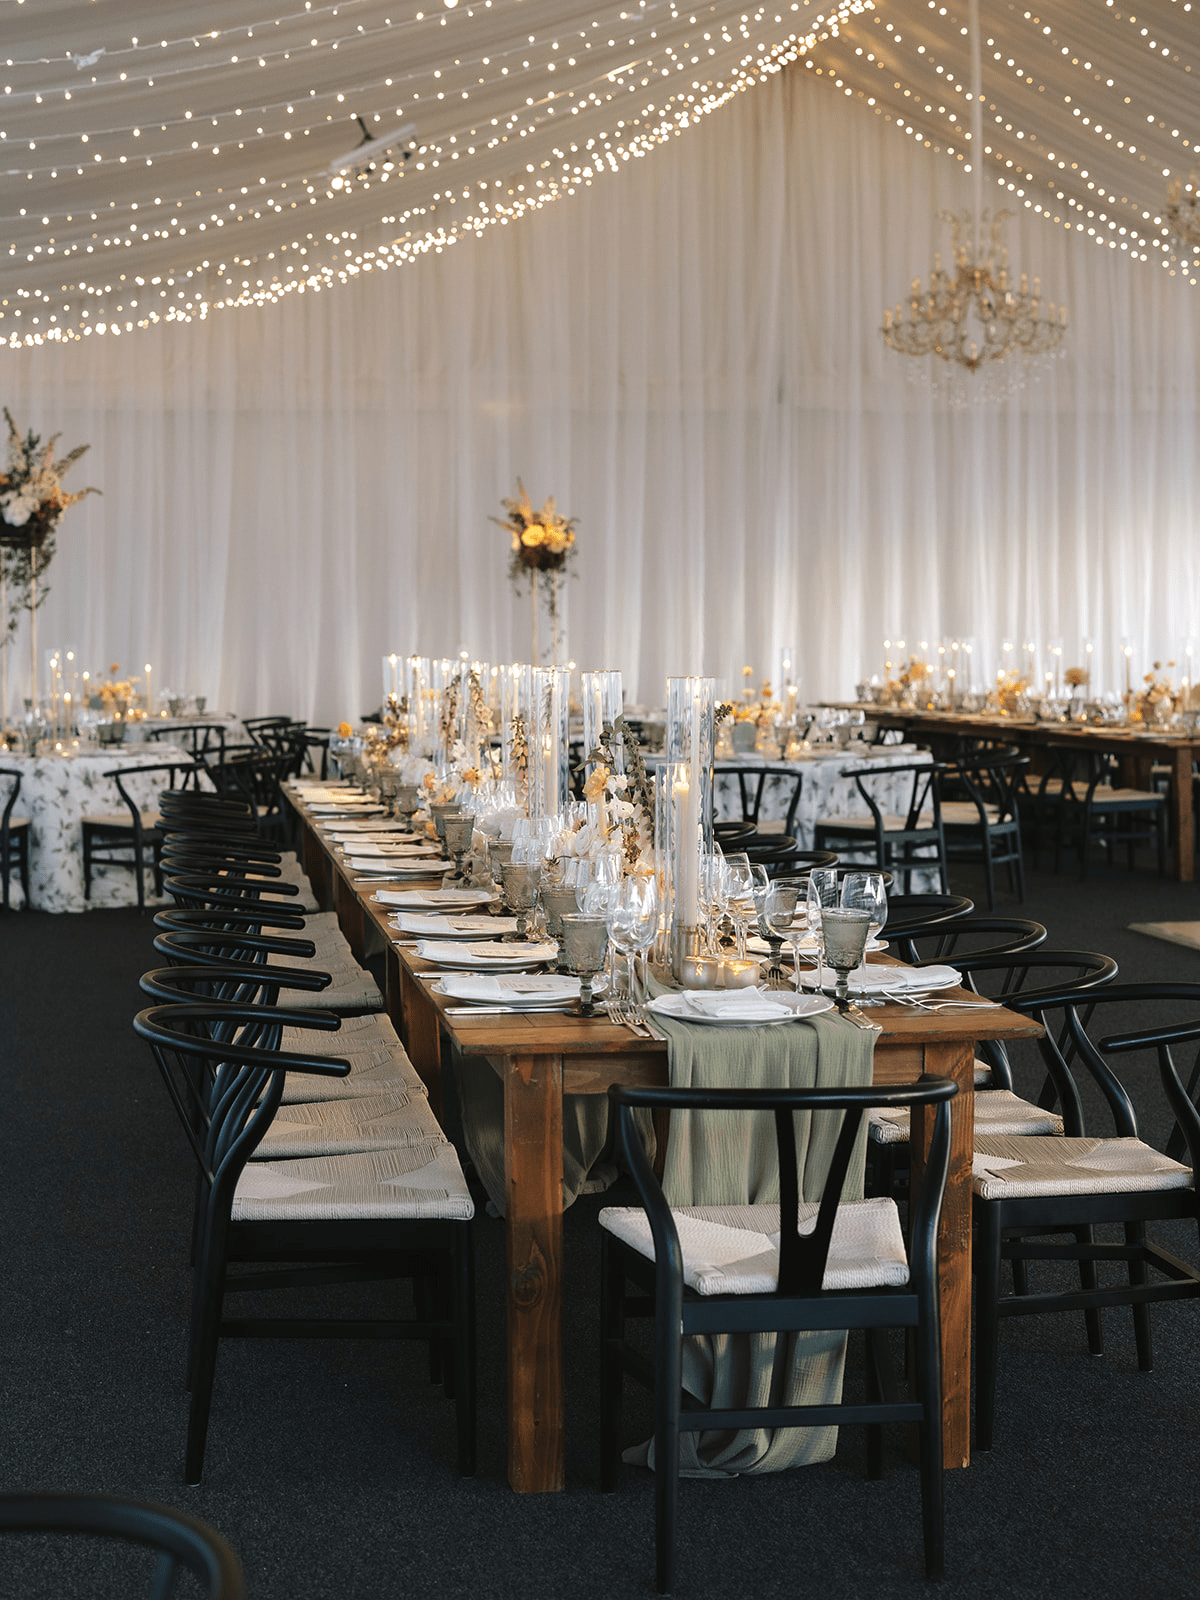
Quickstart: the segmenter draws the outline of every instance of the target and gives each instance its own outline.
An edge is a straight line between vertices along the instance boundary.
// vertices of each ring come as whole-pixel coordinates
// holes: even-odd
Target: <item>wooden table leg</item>
[[[389,1013],[411,1061],[427,1090],[431,1110],[441,1124],[442,1117],[441,1050],[441,1031],[439,1014],[422,982],[411,975],[406,967],[398,963],[400,990],[398,1014],[391,1010],[391,984],[389,975]],[[395,958],[395,950],[389,950],[389,959]]]
[[[362,903],[357,894],[340,872],[335,872],[333,881],[334,905],[340,929],[348,941],[355,959],[361,964],[365,954],[365,917]]]
[[[508,1057],[501,1065],[504,1090],[507,1248],[508,1465],[511,1488],[522,1493],[561,1491],[564,1487],[564,1391],[562,1338],[562,1058],[554,1055]]]
[[[1174,849],[1175,876],[1177,881],[1190,882],[1194,880],[1193,751],[1190,747],[1179,747],[1174,752],[1169,799],[1170,823]]]
[[[971,1327],[972,1297],[972,1166],[974,1131],[974,1052],[970,1043],[927,1044],[924,1049],[924,1072],[955,1079],[961,1088],[952,1105],[952,1139],[950,1161],[939,1236],[939,1263],[943,1356],[943,1433],[946,1468],[970,1465]],[[911,1173],[914,1190],[922,1178],[932,1119],[922,1108],[914,1108],[910,1144]]]
[[[300,818],[302,860],[303,868],[312,886],[317,904],[322,911],[330,910],[331,896],[329,880],[329,860],[320,841],[306,819]]]

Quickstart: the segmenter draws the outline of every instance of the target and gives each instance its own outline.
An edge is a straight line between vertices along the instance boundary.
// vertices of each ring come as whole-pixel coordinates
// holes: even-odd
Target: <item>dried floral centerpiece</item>
[[[539,511],[535,509],[522,482],[518,479],[519,498],[501,500],[508,517],[490,519],[508,531],[511,538],[509,577],[517,593],[528,582],[533,612],[533,660],[536,665],[540,659],[537,622],[537,599],[540,586],[551,625],[554,664],[558,664],[561,641],[561,581],[575,553],[577,518],[565,518],[557,511],[555,497],[549,497]]]
[[[0,646],[6,647],[9,636],[16,630],[22,611],[30,612],[30,704],[37,702],[36,612],[49,590],[38,582],[54,555],[56,526],[64,511],[89,494],[101,492],[92,486],[73,494],[62,489],[62,477],[90,446],[80,446],[55,460],[56,433],[44,446],[39,435],[30,430],[22,436],[7,408],[3,411],[9,429],[7,467],[0,475],[0,627]],[[0,709],[7,701],[7,648],[3,648],[3,683],[0,687]]]

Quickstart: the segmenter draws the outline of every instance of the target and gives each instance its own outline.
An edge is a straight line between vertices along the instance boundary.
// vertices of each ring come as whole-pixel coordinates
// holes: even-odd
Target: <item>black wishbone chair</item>
[[[1092,1356],[1103,1354],[1101,1314],[1105,1307],[1131,1306],[1139,1369],[1149,1371],[1153,1360],[1150,1303],[1200,1296],[1200,1271],[1146,1236],[1148,1222],[1183,1219],[1200,1222],[1195,1176],[1200,1150],[1200,1121],[1194,1100],[1200,1080],[1194,1067],[1186,1087],[1172,1057],[1172,1047],[1200,1041],[1200,985],[1155,983],[1016,995],[1005,1004],[1040,1019],[1046,1030],[1038,1045],[1064,1118],[1064,1137],[1017,1140],[977,1136],[973,1184],[976,1227],[976,1446],[988,1450],[994,1435],[999,1322],[1002,1317],[1082,1310]],[[1141,1141],[1134,1103],[1109,1062],[1112,1055],[1140,1051],[1154,1059],[1175,1127],[1162,1152]],[[1024,1272],[1028,1262],[1076,1263],[1080,1288],[1031,1291]],[[1111,1117],[1113,1134],[1103,1138],[1085,1133],[1081,1078],[1099,1091]],[[1099,1282],[1096,1268],[1106,1262],[1122,1267],[1126,1282]],[[1014,1265],[1014,1294],[1001,1293],[1001,1262]],[[1096,1240],[1094,1229],[1106,1224],[1121,1228],[1121,1241]],[[1158,1014],[1154,1025],[1144,1025],[1148,1008]],[[1135,1019],[1142,1025],[1131,1031],[1121,1025]],[[1067,1244],[1052,1238],[1072,1234]]]
[[[190,1359],[191,1404],[184,1480],[195,1485],[201,1478],[219,1340],[230,1337],[416,1339],[452,1350],[448,1374],[456,1402],[459,1472],[470,1476],[475,1464],[474,1323],[470,1218],[475,1210],[454,1151],[428,1115],[414,1140],[355,1154],[251,1162],[279,1110],[288,1073],[343,1078],[352,1071],[349,1060],[201,1037],[193,1029],[235,1025],[262,1040],[286,1026],[304,1030],[337,1030],[339,1019],[327,1014],[205,1003],[153,1006],[136,1017],[133,1028],[150,1046],[197,1162],[201,1200],[196,1238]],[[238,1292],[406,1278],[418,1285],[417,1302],[433,1309],[409,1319],[228,1316],[225,1299]],[[210,1084],[209,1118],[202,1138],[192,1103],[197,1082]]]
[[[654,1391],[657,1584],[664,1594],[675,1588],[679,1431],[859,1423],[869,1427],[869,1467],[872,1477],[882,1473],[881,1425],[886,1422],[916,1423],[920,1444],[924,1548],[927,1576],[941,1577],[944,1565],[941,1339],[937,1279],[937,1233],[949,1160],[951,1080],[927,1077],[905,1086],[784,1090],[610,1089],[623,1151],[642,1205],[602,1211],[602,1489],[615,1489],[619,1462],[622,1375],[626,1372]],[[638,1136],[634,1112],[640,1107],[673,1112],[755,1110],[774,1113],[781,1188],[779,1206],[762,1206],[761,1235],[780,1230],[774,1267],[763,1264],[760,1232],[747,1234],[751,1278],[739,1281],[737,1265],[707,1270],[695,1236],[694,1219],[719,1221],[725,1208],[674,1208],[668,1205]],[[682,1389],[682,1340],[692,1334],[843,1329],[866,1330],[868,1395],[866,1404],[779,1406],[732,1411],[705,1409]],[[879,1106],[931,1107],[933,1128],[924,1180],[912,1207],[907,1255],[894,1201],[844,1201],[841,1195],[866,1110]],[[820,1205],[799,1204],[795,1114],[840,1115],[840,1127]],[[915,1391],[906,1402],[896,1395],[885,1330],[899,1327],[913,1330]],[[625,1339],[627,1319],[654,1317],[653,1361]],[[745,1229],[745,1207],[735,1207],[726,1220]],[[763,1276],[775,1279],[775,1289],[761,1287]],[[640,1292],[627,1297],[627,1281]]]
[[[1117,962],[1099,953],[1051,950],[1026,947],[1003,951],[995,948],[943,957],[944,963],[957,969],[965,989],[1008,1005],[1013,997],[1023,992],[1031,975],[1036,974],[1042,979],[1038,992],[1054,994],[1079,993],[1110,983],[1117,973]],[[1044,1091],[1037,1104],[1016,1094],[1011,1064],[1004,1041],[982,1040],[975,1044],[974,1134],[995,1134],[1010,1137],[1063,1134],[1063,1118],[1054,1109],[1056,1095]],[[906,1111],[882,1109],[868,1113],[869,1155],[868,1193],[893,1195],[899,1191],[898,1177],[907,1171],[910,1120]],[[1035,991],[1029,990],[1024,998],[1035,1000]]]
[[[910,889],[913,871],[937,870],[943,894],[948,892],[946,844],[941,814],[940,782],[944,768],[936,762],[914,763],[847,768],[838,774],[844,779],[852,779],[867,809],[867,816],[819,819],[814,826],[814,846],[833,849],[843,858],[864,853],[869,857],[862,866],[890,870]],[[906,776],[910,781],[908,802],[903,814],[885,813],[871,785]],[[933,850],[932,855],[918,853]]]
[[[192,1573],[200,1584],[204,1600],[243,1600],[245,1588],[241,1566],[234,1550],[214,1528],[185,1512],[171,1507],[111,1495],[44,1491],[28,1491],[0,1494],[0,1534],[78,1535],[115,1540],[144,1547],[157,1555],[147,1594],[149,1600],[172,1600],[180,1569]]]
[[[737,782],[742,822],[750,824],[756,831],[759,827],[761,809],[768,782],[776,789],[783,790],[787,803],[780,832],[786,836],[791,836],[802,792],[803,769],[793,765],[779,764],[750,767],[735,763],[716,763],[713,769],[714,779],[735,778]]]
[[[175,760],[149,766],[115,768],[105,771],[103,777],[113,780],[124,807],[123,811],[85,814],[81,822],[85,899],[90,899],[94,869],[98,866],[120,866],[134,871],[139,911],[145,908],[144,872],[147,867],[153,868],[156,895],[162,895],[162,879],[158,856],[162,830],[161,795],[155,808],[140,809],[126,789],[124,780],[130,776],[143,777],[158,773],[169,774],[169,785],[164,794],[174,789],[177,773],[184,785],[194,781],[200,769],[190,761]]]

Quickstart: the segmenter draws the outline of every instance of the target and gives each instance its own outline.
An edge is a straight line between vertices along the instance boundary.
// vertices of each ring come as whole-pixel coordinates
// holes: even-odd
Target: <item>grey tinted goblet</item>
[[[515,933],[502,935],[503,942],[523,942],[528,936],[528,913],[532,910],[536,896],[540,867],[533,864],[508,862],[501,867],[504,901],[506,908],[517,915],[517,927]]]
[[[398,783],[395,801],[395,809],[405,821],[404,832],[413,833],[412,819],[420,805],[418,786],[410,783]]]
[[[578,913],[567,913],[562,916],[562,932],[561,963],[566,971],[581,978],[580,993],[581,1011],[584,1016],[593,1016],[592,979],[604,968],[608,942],[607,924],[605,917],[591,917]]]
[[[470,816],[447,816],[443,823],[444,842],[448,853],[455,858],[455,871],[450,881],[461,883],[465,882],[463,867],[464,858],[471,845],[474,827],[474,819]]]
[[[835,997],[839,1011],[848,1010],[848,976],[862,961],[869,930],[870,917],[866,910],[826,907],[822,913],[822,924],[826,961],[837,974]]]

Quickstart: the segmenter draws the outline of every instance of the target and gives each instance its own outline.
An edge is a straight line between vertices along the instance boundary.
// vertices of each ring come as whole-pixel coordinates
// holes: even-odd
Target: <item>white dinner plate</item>
[[[559,1008],[579,998],[580,979],[564,975],[548,974],[528,975],[506,974],[494,976],[449,972],[430,987],[436,992],[461,1003],[493,1006],[499,1004],[508,1009],[533,1011]]]
[[[950,966],[936,965],[920,968],[871,964],[850,977],[851,993],[883,996],[889,993],[903,995],[933,992],[961,985],[961,974]],[[831,989],[836,985],[837,975],[832,969],[825,968],[822,973],[822,986]]]
[[[437,966],[453,970],[482,972],[523,970],[555,961],[558,953],[558,946],[552,942],[514,942],[504,945],[496,941],[469,945],[451,941],[418,939],[416,952],[419,957]]]
[[[432,857],[415,860],[402,858],[389,859],[364,857],[351,857],[346,861],[350,870],[356,873],[393,879],[433,877],[453,872],[454,862],[444,862]]]
[[[495,895],[487,890],[423,889],[390,890],[381,888],[374,891],[371,897],[376,903],[409,910],[450,912],[467,910],[490,903]]]
[[[750,1002],[738,1002],[734,997],[751,992],[747,990],[693,991],[704,996],[705,1000],[719,1003],[723,998],[733,1011],[739,1004],[746,1007],[747,1015],[707,1015],[693,1009],[686,998],[686,991],[663,994],[650,1001],[647,1007],[649,1011],[673,1020],[720,1027],[772,1026],[821,1014],[833,1010],[833,1001],[824,995],[799,994],[786,990],[768,992],[762,999],[764,1012],[768,1004],[781,1006],[787,1014],[755,1016],[750,1011]]]
[[[748,953],[761,956],[769,956],[770,948],[768,942],[757,935],[752,935],[747,938],[746,944]],[[816,954],[816,937],[810,932],[799,941],[799,947],[802,954],[809,953]],[[876,952],[887,948],[887,941],[874,938],[869,940],[866,946],[867,952]],[[784,944],[783,955],[791,955],[791,945],[789,941]]]

